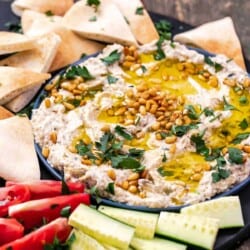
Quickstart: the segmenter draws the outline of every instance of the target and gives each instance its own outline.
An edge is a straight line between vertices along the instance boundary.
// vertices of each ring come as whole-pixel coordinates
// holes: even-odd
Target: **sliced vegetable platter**
[[[241,241],[249,235],[250,229],[250,216],[249,209],[250,203],[249,205],[248,195],[250,188],[248,185],[245,189],[239,190],[235,190],[238,194],[240,198],[244,217],[245,224],[244,228],[238,229],[239,228],[232,229],[220,230],[217,239],[214,249],[229,249],[233,247],[237,241]],[[9,2],[0,2],[0,9],[1,15],[0,25],[3,26],[7,21],[14,22],[18,21],[11,13],[9,9]],[[190,26],[171,19],[170,21],[172,22],[175,28],[174,31],[176,34],[178,31],[178,27],[182,26],[182,28],[186,29],[190,27]],[[42,167],[41,169],[42,173],[42,177],[45,179],[52,179],[55,177],[49,173],[46,169]],[[156,21],[162,19],[169,19],[158,15],[151,14],[152,18]],[[138,242],[141,244],[143,242]],[[40,164],[43,166],[43,163]],[[5,27],[0,27],[3,28]]]

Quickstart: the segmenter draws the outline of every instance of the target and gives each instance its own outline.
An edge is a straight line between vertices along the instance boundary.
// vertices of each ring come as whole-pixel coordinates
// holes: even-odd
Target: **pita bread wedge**
[[[39,73],[28,70],[21,68],[12,67],[6,66],[0,66],[0,105],[2,105],[8,102],[14,98],[32,87],[41,85],[44,81],[50,78],[50,74],[43,73]]]
[[[25,181],[40,180],[40,172],[39,165],[34,146],[34,141],[31,124],[28,118],[25,116],[23,117],[15,116],[7,119],[1,120],[0,121],[0,176],[6,180],[17,181]]]
[[[21,16],[24,10],[34,10],[38,12],[44,13],[48,11],[49,11],[55,15],[64,15],[65,12],[73,5],[74,1],[72,0],[23,0],[15,0],[11,5],[12,10],[16,15]]]
[[[24,33],[28,36],[32,37],[36,37],[45,34],[49,34],[53,32],[59,36],[61,40],[55,57],[50,67],[49,71],[53,71],[59,69],[80,59],[82,54],[92,54],[97,52],[101,50],[105,45],[80,37],[62,25],[62,17],[56,16],[50,18],[43,14],[37,12],[31,11],[25,11],[22,16],[22,25]]]
[[[233,22],[230,17],[225,17],[225,18],[212,22],[207,23],[189,31],[178,34],[174,37],[174,40],[182,43],[196,46],[206,50],[212,53],[216,53],[223,54],[230,58],[234,59],[237,64],[245,70],[245,65],[243,56],[240,42],[235,30]]]
[[[129,27],[120,11],[116,5],[110,0],[102,0],[100,4],[97,9],[92,6],[87,5],[87,0],[81,0],[72,6],[63,18],[63,22],[65,26],[72,30],[76,32],[80,35],[87,38],[95,40],[104,41],[108,43],[112,43],[117,42],[126,45],[138,45]]]
[[[1,106],[0,107],[0,120],[8,118],[14,116],[14,114],[13,114],[8,110]]]
[[[119,9],[127,20],[130,28],[138,43],[143,44],[149,43],[153,41],[154,40],[158,40],[159,36],[157,31],[148,13],[144,7],[143,9],[143,3],[139,0],[128,1],[120,0],[113,0],[113,2],[117,5]]]
[[[16,52],[32,49],[36,46],[36,42],[34,38],[30,38],[24,35],[11,32],[1,31],[0,32],[0,55],[13,53]]]
[[[9,66],[23,68],[32,70],[40,73],[44,72],[48,72],[49,69],[56,54],[58,46],[61,41],[60,37],[52,32],[51,34],[47,34],[42,36],[37,41],[37,45],[34,49],[21,52],[15,54],[7,58],[0,61],[0,66]],[[16,97],[4,106],[14,112],[18,112],[26,106],[32,99],[38,91],[40,87],[40,84]]]

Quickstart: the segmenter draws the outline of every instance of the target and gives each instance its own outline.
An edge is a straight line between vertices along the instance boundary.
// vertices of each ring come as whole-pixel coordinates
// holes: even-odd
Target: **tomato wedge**
[[[39,181],[24,182],[20,183],[20,184],[24,185],[28,187],[30,191],[32,200],[39,199],[47,198],[61,195],[66,193],[61,192],[63,191],[63,186],[61,181],[51,180],[37,180]],[[68,187],[70,193],[83,193],[84,191],[84,184],[82,183],[66,182],[66,186]],[[7,181],[5,185],[10,186],[17,185],[18,183],[16,182],[11,181]]]
[[[49,222],[61,216],[65,217],[70,213],[81,203],[88,205],[90,204],[90,198],[89,194],[83,193],[78,194],[74,194],[62,196],[55,196],[57,197],[29,201],[9,207],[9,216],[15,218],[21,222],[24,226],[26,231],[42,225],[44,222]]]
[[[68,237],[71,231],[71,227],[68,225],[67,220],[66,218],[58,218],[50,223],[32,232],[21,238],[4,245],[0,247],[0,250],[44,250],[44,246],[47,244],[51,244],[53,243],[55,238],[56,238],[61,242],[59,243],[64,243]]]
[[[2,245],[10,242],[22,237],[24,232],[24,228],[16,219],[8,218],[0,218],[0,245]]]
[[[8,215],[8,210],[9,206],[16,204],[18,204],[26,201],[30,199],[30,193],[29,188],[23,185],[14,185],[16,186],[5,187],[1,187],[0,190],[0,217],[2,217]]]

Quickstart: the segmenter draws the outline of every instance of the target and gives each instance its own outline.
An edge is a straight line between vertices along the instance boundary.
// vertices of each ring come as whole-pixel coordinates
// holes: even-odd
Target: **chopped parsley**
[[[166,40],[170,40],[172,36],[171,29],[172,31],[172,27],[171,23],[165,20],[160,20],[160,21],[155,23],[155,26],[158,32],[159,36]]]
[[[114,63],[115,62],[120,60],[121,53],[120,53],[116,50],[115,50],[111,52],[108,56],[101,59],[105,64],[110,65]]]
[[[6,21],[5,26],[8,30],[9,31],[22,34],[23,33],[21,23],[19,22],[20,23],[15,23],[7,22]]]
[[[213,118],[208,121],[211,122],[212,122],[218,119],[223,115],[221,114],[219,114],[213,117]]]
[[[249,102],[246,96],[244,95],[239,98],[239,102],[241,105],[245,105],[249,103]]]
[[[245,132],[247,133],[243,133],[237,134],[237,136],[233,139],[232,143],[234,144],[238,144],[242,142],[241,141],[246,139],[250,136],[250,132]]]
[[[106,191],[114,195],[115,193],[115,191],[114,182],[110,182],[110,184],[109,182],[106,188]]]
[[[205,144],[205,140],[204,142],[203,136],[205,132],[204,130],[202,133],[197,134],[193,134],[191,137],[191,141],[195,144],[196,148],[196,152],[200,154],[200,155],[207,156],[209,155],[209,149]]]
[[[163,153],[162,162],[166,162],[167,160],[167,158],[165,152]]]
[[[191,124],[189,125],[176,125],[172,126],[171,132],[175,135],[179,137],[181,137],[185,134],[189,131],[189,130],[194,129],[199,127],[195,124]]]
[[[249,125],[247,120],[246,119],[245,117],[239,124],[239,127],[243,130],[247,129]]]
[[[237,148],[235,148],[229,147],[228,150],[229,157],[229,161],[232,163],[238,164],[242,164],[244,161],[243,155],[241,150]]]
[[[80,59],[84,59],[87,55],[86,53],[82,53]]]
[[[226,162],[224,158],[224,157],[221,156],[216,159],[217,163],[215,167],[215,171],[212,174],[212,181],[215,183],[221,180],[221,179],[225,179],[229,177],[230,173],[230,171],[225,168]]]
[[[66,79],[70,79],[68,80],[74,79],[78,76],[82,77],[83,79],[88,80],[94,79],[94,77],[89,73],[88,69],[84,66],[76,65],[71,66],[69,69],[68,69],[64,75]]]
[[[144,14],[143,10],[144,12],[144,8],[142,6],[137,8],[136,9],[135,14],[138,15],[143,15]]]
[[[118,125],[115,127],[115,132],[120,136],[127,140],[132,140],[133,138],[133,136],[129,133],[127,132],[125,128]]]
[[[162,45],[164,41],[164,38],[162,37],[161,36],[159,40],[158,40],[156,44],[157,46],[157,50],[155,54],[154,55],[154,59],[159,61],[160,60],[164,59],[166,57],[164,51],[162,49]]]
[[[158,173],[163,177],[169,176],[173,176],[174,172],[172,171],[164,170],[164,167],[159,167],[157,170]]]
[[[108,75],[107,78],[109,84],[113,84],[117,82],[118,80],[119,79],[111,75]]]
[[[205,62],[206,63],[211,66],[215,68],[215,71],[216,73],[222,70],[223,68],[223,66],[222,65],[217,63],[212,60],[211,59],[211,58],[207,56],[206,55],[204,60]]]
[[[232,105],[226,100],[225,96],[223,96],[224,107],[223,105],[224,110],[237,110],[237,108]]]
[[[99,1],[101,0],[87,0],[87,4],[88,6],[92,6],[96,9],[94,10],[97,11],[97,9],[101,2]]]
[[[94,22],[97,21],[97,17],[95,16],[94,16],[90,18],[89,19],[90,22]]]
[[[186,105],[185,108],[187,110],[187,114],[189,118],[193,120],[197,120],[199,117],[199,115],[196,111],[193,105]]]
[[[203,112],[206,117],[213,116],[214,116],[214,110],[211,109],[207,107],[203,109],[202,114]]]
[[[49,10],[45,12],[45,15],[50,17],[55,15],[54,14],[51,10]]]

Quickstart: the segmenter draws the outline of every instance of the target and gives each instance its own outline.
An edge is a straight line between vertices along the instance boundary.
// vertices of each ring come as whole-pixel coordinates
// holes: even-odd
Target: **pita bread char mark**
[[[40,37],[37,41],[37,45],[34,49],[17,53],[5,59],[0,61],[0,66],[8,66],[29,69],[36,72],[40,73],[44,72],[48,72],[49,69],[56,54],[58,46],[61,41],[60,37],[52,32],[51,34],[47,34]],[[5,104],[5,107],[14,112],[18,112],[26,106],[33,98],[38,91],[42,85],[37,85],[31,89],[19,95],[9,102]]]
[[[55,33],[60,37],[61,41],[58,48],[56,55],[50,67],[49,71],[53,71],[59,69],[76,61],[80,59],[82,53],[91,54],[98,52],[103,49],[104,45],[100,43],[86,39],[84,39],[62,25],[62,18],[58,16],[47,17],[46,15],[37,12],[31,11],[25,11],[22,16],[21,21],[24,33],[28,36],[33,37],[42,36],[40,35]]]
[[[22,117],[18,116],[13,116],[13,117],[6,119],[0,121],[0,176],[6,180],[16,181],[21,182],[25,181],[40,180],[40,172],[39,165],[37,157],[34,146],[34,141],[31,124],[29,120],[26,116]]]
[[[0,107],[0,120],[8,118],[14,116],[14,114],[13,114],[8,110],[1,106]]]
[[[220,54],[224,54],[229,58],[234,60],[238,65],[244,69],[246,69],[240,42],[234,27],[233,21],[230,17],[226,17],[215,21],[204,24],[196,28],[186,32],[180,33],[174,36],[174,40],[182,43],[196,46],[206,50],[212,53]]]
[[[50,78],[50,74],[43,73],[39,73],[24,69],[20,68],[4,66],[0,66],[0,105],[2,105],[8,102],[17,96],[29,89],[35,86],[40,85],[46,80]]]
[[[120,0],[113,0],[113,1],[117,6],[127,20],[130,28],[138,43],[141,44],[146,44],[159,39],[159,36],[157,31],[147,11],[143,6],[142,2],[139,0],[128,1]],[[142,13],[141,15],[137,13],[138,8],[142,8]]]
[[[112,0],[102,0],[100,4],[97,9],[92,6],[88,6],[86,0],[81,0],[73,5],[63,18],[63,22],[65,26],[82,36],[90,39],[107,42],[108,43],[120,43],[124,45],[136,45],[137,47],[137,42],[124,18],[124,17],[118,8],[113,2]]]
[[[8,54],[21,51],[27,50],[35,48],[36,44],[36,40],[33,38],[28,37],[24,35],[11,32],[1,31],[0,32],[0,55]]]
[[[67,10],[73,5],[74,1],[75,0],[16,0],[11,4],[11,8],[15,15],[21,16],[24,10],[32,10],[43,13],[49,11],[55,15],[64,15]]]

